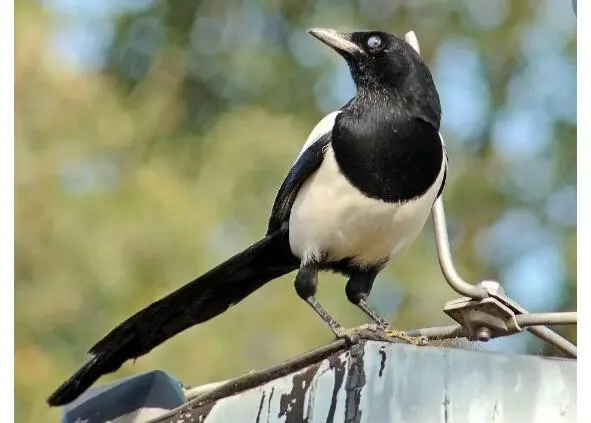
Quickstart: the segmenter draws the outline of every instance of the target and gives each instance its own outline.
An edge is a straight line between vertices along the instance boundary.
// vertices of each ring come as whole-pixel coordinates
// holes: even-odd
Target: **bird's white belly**
[[[405,203],[389,203],[365,197],[361,192],[351,185],[341,173],[335,160],[333,150],[329,148],[320,167],[301,188],[291,210],[289,228],[291,249],[304,263],[325,258],[332,260],[351,258],[360,265],[374,265],[379,262],[394,257],[406,248],[415,240],[425,223],[442,181],[444,170],[443,164],[437,180],[424,196]]]

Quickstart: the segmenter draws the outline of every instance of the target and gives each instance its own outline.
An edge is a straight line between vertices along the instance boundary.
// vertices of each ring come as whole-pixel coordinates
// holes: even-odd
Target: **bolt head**
[[[482,342],[486,342],[491,339],[492,335],[491,331],[488,327],[484,327],[484,326],[477,329],[475,335],[475,339],[478,341]]]

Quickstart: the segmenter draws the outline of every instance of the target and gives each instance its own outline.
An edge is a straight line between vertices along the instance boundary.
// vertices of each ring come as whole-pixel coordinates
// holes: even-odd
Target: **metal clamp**
[[[503,336],[510,334],[511,329],[519,327],[515,321],[515,314],[511,308],[496,298],[492,297],[487,297],[479,300],[468,297],[464,297],[454,300],[448,301],[444,308],[444,312],[457,322],[465,329],[467,338],[471,340],[485,342],[492,338]]]

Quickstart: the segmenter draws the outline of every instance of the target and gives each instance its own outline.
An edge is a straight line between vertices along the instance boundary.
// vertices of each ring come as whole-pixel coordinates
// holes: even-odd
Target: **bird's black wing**
[[[267,234],[270,234],[280,229],[285,223],[289,221],[290,212],[299,190],[304,183],[318,168],[322,162],[327,148],[331,141],[331,131],[322,136],[301,153],[283,182],[279,190],[274,203],[269,221]]]

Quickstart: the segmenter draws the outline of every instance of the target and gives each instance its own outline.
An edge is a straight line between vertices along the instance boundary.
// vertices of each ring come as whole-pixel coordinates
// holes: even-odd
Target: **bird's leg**
[[[361,310],[373,321],[383,329],[386,335],[404,340],[407,342],[418,345],[423,345],[427,343],[425,337],[412,337],[407,335],[402,331],[396,330],[368,304],[367,299],[377,275],[377,271],[372,270],[353,274],[348,281],[345,289],[348,300],[355,305]]]
[[[359,339],[358,334],[353,330],[346,329],[335,320],[318,301],[315,296],[317,290],[318,278],[318,268],[312,264],[302,266],[298,272],[295,279],[294,284],[298,296],[304,300],[319,316],[329,327],[333,333],[338,338],[345,338],[352,343],[357,343]]]

